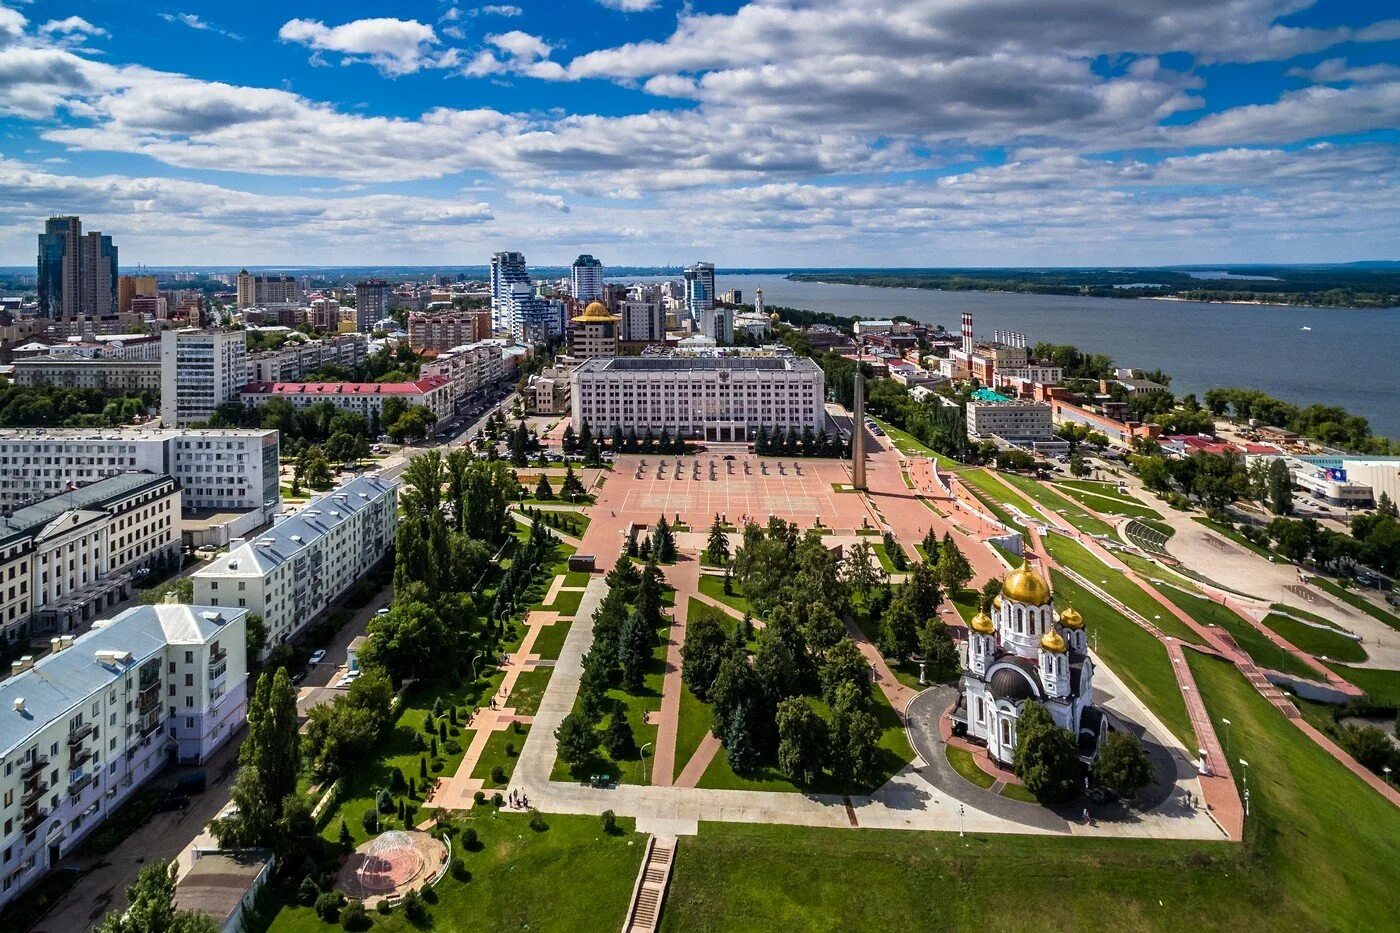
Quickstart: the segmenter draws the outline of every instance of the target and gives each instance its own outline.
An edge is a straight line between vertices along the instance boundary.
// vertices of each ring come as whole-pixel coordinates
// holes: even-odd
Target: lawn
[[[1158,564],[1151,560],[1125,550],[1114,550],[1114,556],[1128,566],[1144,580],[1161,580],[1192,592],[1200,592],[1195,582],[1171,569]]]
[[[737,590],[731,594],[725,595],[723,577],[707,574],[701,574],[699,581],[699,591],[732,607],[739,611],[752,614],[752,606],[748,599],[738,594]]]
[[[571,622],[566,619],[562,619],[552,624],[542,627],[537,635],[532,648],[532,653],[536,654],[543,660],[556,660],[559,656],[566,638],[571,627]]]
[[[1113,526],[1084,510],[1081,506],[1059,494],[1047,485],[1026,477],[1008,473],[998,473],[997,477],[1036,501],[1043,507],[1060,516],[1074,527],[1087,534],[1109,536],[1114,534]]]
[[[505,704],[515,710],[516,715],[532,716],[538,711],[538,707],[553,672],[553,667],[539,667],[519,674]]]
[[[570,571],[565,574],[565,581],[563,585],[569,587],[585,587],[591,582],[592,574],[584,571]]]
[[[529,731],[529,727],[522,724],[515,724],[512,728],[496,731],[491,734],[472,772],[471,777],[483,779],[485,789],[503,788],[507,785]],[[504,773],[504,781],[493,782],[491,775],[498,766]]]
[[[713,713],[710,705],[698,699],[687,686],[682,685],[679,709],[675,756],[675,775],[679,775],[713,726]]]
[[[892,561],[887,548],[883,542],[872,544],[872,550],[879,563],[880,567],[888,574],[897,572]]]
[[[1324,662],[1327,666],[1344,679],[1365,691],[1372,701],[1380,705],[1400,708],[1400,671],[1374,668],[1361,668],[1333,662]]]
[[[1226,630],[1256,665],[1309,679],[1318,679],[1319,673],[1276,644],[1249,622],[1231,610],[1206,598],[1192,595],[1168,587],[1161,590],[1167,597],[1203,625],[1215,625]]]
[[[904,430],[897,428],[878,418],[873,418],[876,424],[885,431],[888,437],[899,451],[907,455],[928,457],[936,462],[941,469],[953,469],[963,466],[959,462],[935,451]]]
[[[947,758],[950,764],[961,776],[977,786],[984,788],[990,788],[995,782],[995,778],[978,767],[974,760],[972,753],[962,748],[951,745],[945,745]]]
[[[1278,613],[1271,613],[1263,619],[1263,623],[1283,637],[1296,647],[1317,657],[1325,656],[1335,660],[1354,663],[1366,660],[1367,654],[1359,641],[1339,632],[1333,627],[1323,628],[1293,619]]]
[[[1076,572],[1167,634],[1191,644],[1198,644],[1203,640],[1194,630],[1177,618],[1150,594],[1120,571],[1109,567],[1081,544],[1062,535],[1050,534],[1043,539],[1046,549],[1056,562]]]
[[[1023,527],[1000,502],[979,488],[971,485],[965,487],[979,504],[1004,525],[1008,528],[1014,530]],[[965,476],[969,474],[965,473],[960,475]]]
[[[431,922],[420,928],[410,924],[400,908],[387,916],[372,912],[373,930],[388,933],[411,933],[423,928],[448,933],[471,930],[529,930],[535,933],[620,930],[630,903],[631,892],[645,850],[644,839],[633,832],[631,820],[619,819],[619,835],[606,836],[596,816],[545,815],[548,830],[538,832],[528,827],[529,817],[480,807],[459,823],[476,829],[480,844],[475,851],[466,851],[454,840],[453,856],[462,858],[471,880],[460,881],[449,872],[435,889],[440,903],[428,906]],[[341,929],[321,922],[310,907],[287,906],[274,918],[270,933],[327,933]]]
[[[1203,516],[1194,516],[1193,520],[1219,535],[1228,539],[1238,545],[1252,551],[1258,555],[1270,560],[1274,559],[1272,552],[1246,539],[1235,530]]]
[[[867,785],[853,788],[839,785],[825,775],[814,787],[798,787],[771,765],[762,767],[753,775],[739,775],[732,770],[723,751],[718,753],[698,783],[700,788],[783,792],[868,794],[879,788],[915,757],[899,718],[881,691],[872,686],[873,711],[883,728],[877,773]],[[814,707],[818,714],[829,720],[831,712],[819,698],[812,698]]]
[[[1091,645],[1102,660],[1173,733],[1187,750],[1197,749],[1198,744],[1166,649],[1154,636],[1060,572],[1052,571],[1055,591],[1067,597],[1084,618]]]
[[[1099,484],[1097,489],[1087,489],[1079,485],[1072,485],[1065,480],[1053,484],[1054,488],[1084,505],[1106,514],[1119,514],[1144,519],[1161,519],[1160,513],[1136,500],[1119,494],[1110,486]]]
[[[544,608],[558,613],[562,616],[572,617],[577,613],[583,594],[581,590],[563,590],[556,594],[554,602],[546,606],[538,606],[534,608]]]
[[[1324,578],[1314,576],[1309,578],[1310,583],[1395,629],[1400,630],[1400,617],[1381,608],[1331,581]]]
[[[967,483],[1001,504],[1014,506],[1027,516],[1037,518],[1038,514],[1031,502],[1001,481],[999,477],[992,475],[986,468],[963,471],[959,476]]]
[[[1004,784],[999,794],[1004,797],[1022,802],[1039,806],[1040,802],[1034,795],[1023,786],[1011,783]]]

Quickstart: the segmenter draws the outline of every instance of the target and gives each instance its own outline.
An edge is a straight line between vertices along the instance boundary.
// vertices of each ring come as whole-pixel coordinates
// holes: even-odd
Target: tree
[[[609,725],[604,736],[604,746],[611,758],[615,761],[630,757],[636,752],[636,744],[632,728],[624,712],[619,708],[613,712]]]
[[[935,616],[926,621],[919,634],[919,645],[925,661],[927,677],[936,682],[948,681],[956,677],[961,668],[961,658],[949,627],[942,619]]]
[[[125,912],[118,910],[108,914],[96,928],[96,933],[217,933],[219,926],[209,915],[192,911],[178,911],[173,906],[176,866],[161,859],[141,869],[135,882],[125,889],[129,907]]]
[[[288,799],[294,794],[301,761],[295,690],[285,667],[279,667],[275,673],[264,673],[259,677],[247,708],[247,734],[240,751],[240,769],[231,795],[238,811],[213,823],[214,831],[221,845],[234,847],[251,846],[274,846],[277,841],[277,824],[282,818]]]
[[[730,549],[727,535],[718,515],[717,515],[709,531],[705,556],[706,560],[712,565],[727,565],[730,557]]]
[[[834,705],[840,688],[844,684],[854,685],[861,696],[868,696],[870,687],[869,664],[853,639],[848,636],[843,638],[827,651],[825,658],[819,668],[819,678],[823,697],[829,705]]]
[[[682,681],[700,701],[707,701],[728,647],[728,638],[718,619],[709,613],[697,614],[688,621],[682,650]]]
[[[1062,802],[1073,796],[1078,788],[1079,761],[1075,740],[1068,730],[1055,724],[1047,708],[1032,700],[1026,700],[1016,724],[1017,735],[1013,763],[1014,773],[1023,781],[1027,789],[1042,803]]]
[[[879,646],[883,655],[902,663],[918,646],[918,621],[908,599],[902,593],[884,613],[879,634]]]
[[[567,463],[566,471],[560,490],[562,497],[571,502],[575,502],[585,496],[586,492],[581,482],[573,470],[572,463]]]
[[[778,750],[779,769],[798,785],[813,785],[822,773],[823,763],[827,756],[829,741],[826,722],[815,712],[809,700],[802,697],[791,697],[778,703],[776,721],[779,741]]]
[[[908,563],[907,555],[896,539],[892,532],[886,531],[882,537],[882,542],[891,565],[896,572],[902,572],[907,569]]]
[[[950,533],[946,533],[941,546],[937,571],[939,580],[947,592],[956,596],[973,576],[973,572],[969,562],[953,541]]]
[[[1292,512],[1292,476],[1283,459],[1277,458],[1270,461],[1266,472],[1268,503],[1269,510],[1276,515],[1286,515]]]
[[[836,775],[848,784],[864,783],[873,776],[878,759],[881,730],[877,719],[862,703],[837,703],[833,710],[830,757]]]
[[[618,655],[625,687],[630,693],[637,694],[642,688],[647,669],[651,662],[656,641],[656,631],[654,625],[638,610],[628,616],[621,632]]]
[[[676,546],[674,536],[671,529],[663,514],[654,526],[652,538],[653,552],[660,563],[673,563],[676,559]]]
[[[581,712],[575,711],[565,717],[555,732],[559,756],[575,771],[582,769],[593,759],[598,745],[598,739],[593,722]]]
[[[925,562],[931,566],[936,565],[939,557],[939,540],[936,529],[931,526],[924,536],[921,543],[925,554]]]
[[[864,595],[879,582],[879,565],[875,558],[873,549],[868,542],[861,540],[850,547],[842,564],[843,578],[851,591]]]
[[[786,614],[774,616],[758,634],[752,665],[754,671],[769,697],[774,703],[802,692],[804,670],[807,665],[802,655],[804,648],[795,625]]]
[[[725,747],[727,760],[737,773],[751,772],[767,752],[772,741],[773,712],[762,684],[746,658],[732,654],[722,662],[712,693],[714,712],[714,732]]]
[[[1122,731],[1113,731],[1108,734],[1094,764],[1094,776],[1098,783],[1123,796],[1131,796],[1141,788],[1151,785],[1155,779],[1155,774],[1142,743],[1136,735]]]
[[[1377,512],[1382,515],[1395,518],[1400,514],[1395,503],[1387,493],[1382,491],[1377,501]]]
[[[534,494],[535,498],[542,501],[548,501],[554,499],[554,493],[547,476],[541,472]]]
[[[313,445],[306,448],[298,459],[297,465],[303,480],[314,489],[321,490],[329,488],[333,483],[329,462],[323,449],[317,445]]]
[[[562,435],[561,442],[562,451],[567,454],[575,451],[580,446],[577,440],[572,423],[566,425]]]
[[[266,644],[267,629],[262,615],[251,613],[245,617],[245,647],[246,657],[251,667],[261,658],[262,652]]]

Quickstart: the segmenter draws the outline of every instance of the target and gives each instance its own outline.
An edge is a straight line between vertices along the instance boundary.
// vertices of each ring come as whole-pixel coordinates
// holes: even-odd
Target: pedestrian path
[[[681,651],[684,641],[690,597],[699,592],[700,564],[697,555],[681,554],[677,562],[666,569],[667,582],[674,588],[674,601],[668,633],[662,696],[658,719],[658,731],[652,769],[652,784],[659,786],[670,786],[675,772],[675,756],[679,719],[680,697],[683,686],[681,673],[682,663]]]

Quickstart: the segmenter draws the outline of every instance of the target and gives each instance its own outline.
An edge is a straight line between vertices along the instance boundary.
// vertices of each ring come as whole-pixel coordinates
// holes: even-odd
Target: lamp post
[[[480,650],[472,660],[473,672],[473,683],[478,679],[477,667],[477,663],[482,654]]]
[[[1247,789],[1248,762],[1243,759],[1239,759],[1238,761],[1243,770],[1242,774],[1244,787]]]
[[[641,762],[643,770],[643,783],[644,785],[648,784],[646,759],[645,750],[650,747],[652,743],[646,743],[641,747],[640,754]]]
[[[1229,756],[1229,728],[1231,724],[1230,720],[1226,718],[1222,718],[1221,722],[1225,728],[1225,756],[1227,760]]]
[[[965,806],[962,804],[959,805],[959,833],[960,837],[964,837],[964,822]]]

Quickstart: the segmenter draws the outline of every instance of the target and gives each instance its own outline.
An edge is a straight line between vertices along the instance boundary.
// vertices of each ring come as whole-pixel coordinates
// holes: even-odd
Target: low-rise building
[[[159,361],[72,358],[63,356],[37,356],[15,361],[14,366],[14,377],[16,384],[24,386],[50,385],[74,388],[94,389],[107,392],[147,392],[158,394],[161,389],[161,365]]]
[[[531,378],[526,394],[532,413],[540,415],[559,415],[569,413],[570,381],[566,370],[555,367],[543,371]]]
[[[247,358],[248,380],[252,382],[281,382],[297,380],[325,366],[334,365],[349,368],[363,360],[368,353],[369,337],[365,334],[356,332],[328,336],[322,338],[288,342],[278,349],[249,354]]]
[[[0,637],[13,646],[42,631],[73,632],[127,596],[134,575],[178,556],[180,541],[180,491],[171,476],[145,473],[124,473],[20,509],[0,519]]]
[[[311,383],[295,382],[252,382],[242,388],[241,397],[245,404],[262,404],[274,398],[283,399],[299,410],[323,402],[329,402],[339,408],[359,413],[370,420],[381,416],[385,399],[399,398],[409,407],[422,406],[433,412],[437,424],[451,418],[454,408],[454,391],[451,380],[445,376],[426,376],[412,382],[386,383],[324,382]]]
[[[397,524],[396,481],[365,474],[310,500],[301,510],[274,523],[272,527],[249,541],[231,542],[231,550],[192,575],[196,604],[246,609],[261,616],[267,628],[267,648],[290,640],[383,559],[394,540]]]
[[[999,401],[969,401],[966,407],[966,427],[968,436],[972,438],[1000,437],[1012,442],[1020,441],[1049,440],[1054,437],[1051,405],[1042,402],[1019,400],[1003,400]]]
[[[246,718],[246,611],[166,604],[131,608],[79,637],[59,639],[54,652],[36,661],[29,656],[14,663],[14,675],[0,683],[0,863],[0,908],[14,899],[63,858],[171,760],[202,763],[231,737]]]

